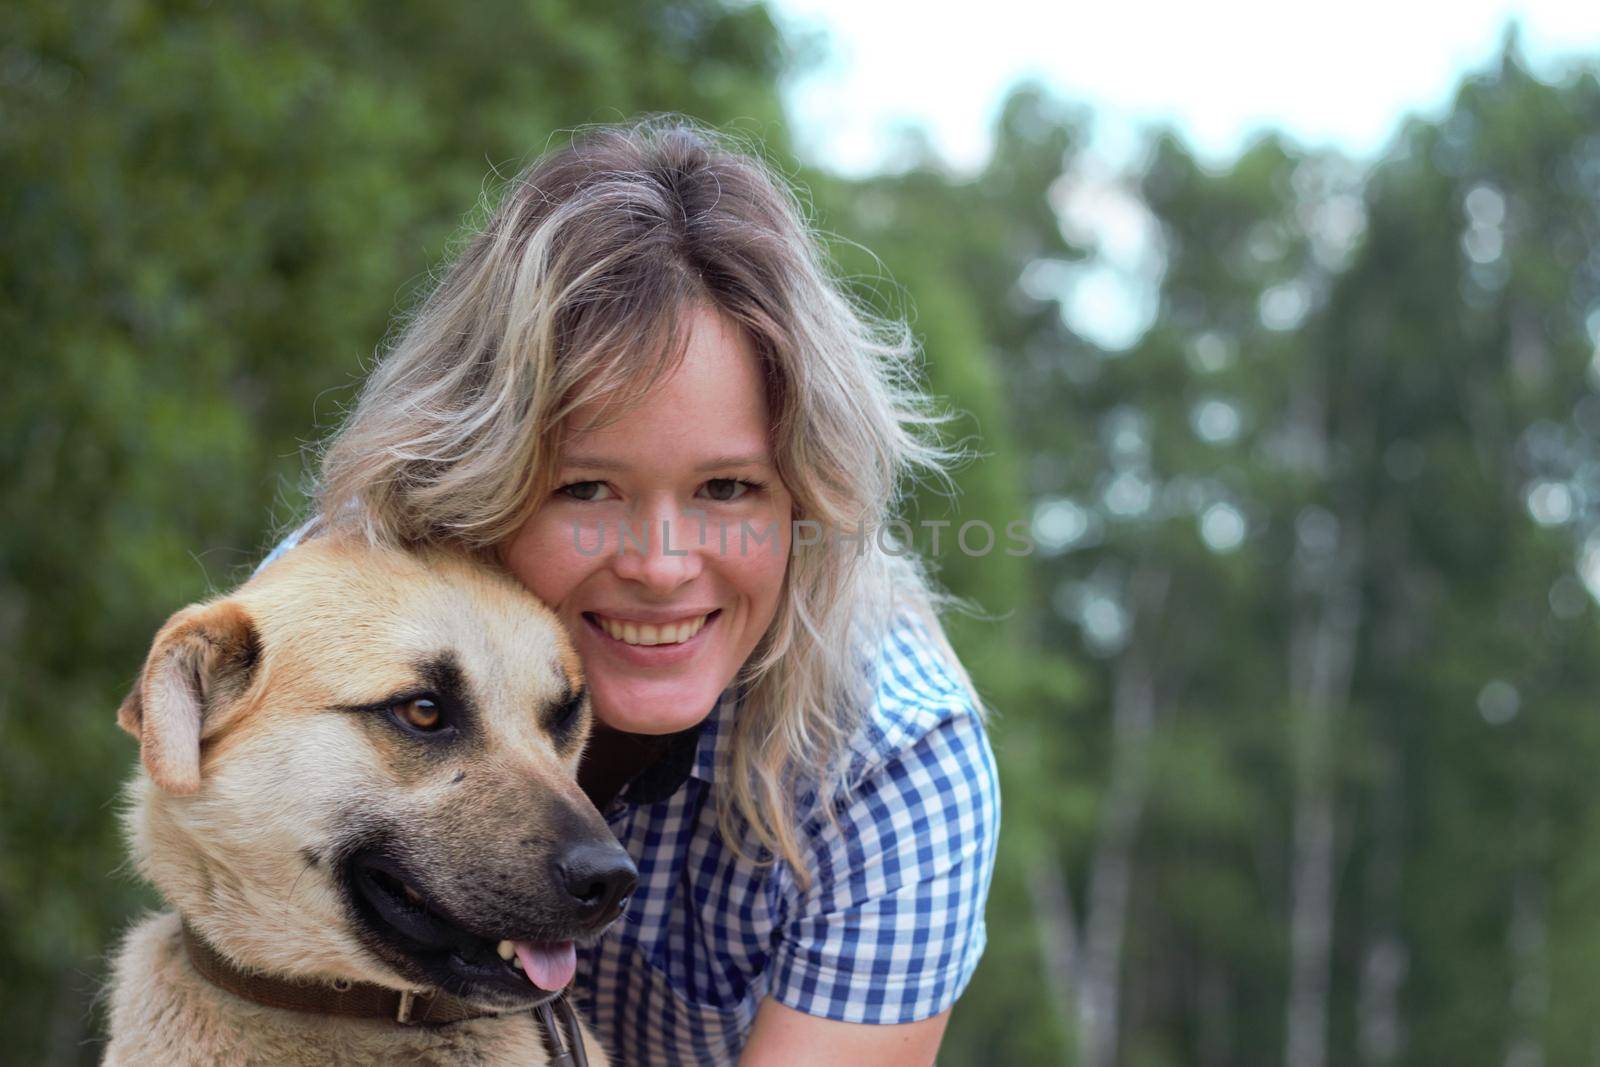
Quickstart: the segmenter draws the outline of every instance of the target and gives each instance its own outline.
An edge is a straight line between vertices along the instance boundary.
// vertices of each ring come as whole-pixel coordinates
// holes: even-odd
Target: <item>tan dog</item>
[[[118,712],[119,724],[139,738],[143,768],[128,788],[127,832],[137,865],[175,910],[148,917],[127,936],[114,966],[109,1065],[545,1064],[547,1059],[532,1011],[572,979],[575,941],[593,940],[619,915],[636,878],[633,865],[574,781],[591,718],[578,661],[556,618],[509,577],[444,553],[420,557],[323,539],[296,548],[231,595],[178,612],[159,632],[137,686]],[[394,999],[409,1022],[264,1006],[293,985],[334,1001],[360,993]],[[280,984],[250,999],[225,991],[195,969],[209,956],[218,966]],[[476,1017],[437,1026],[451,1010]],[[590,1040],[589,1063],[604,1062]]]

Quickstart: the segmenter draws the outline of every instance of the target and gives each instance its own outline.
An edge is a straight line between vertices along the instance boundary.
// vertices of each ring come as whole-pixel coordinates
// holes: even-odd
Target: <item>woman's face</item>
[[[767,630],[780,598],[789,552],[791,497],[772,464],[763,372],[744,332],[713,309],[701,308],[692,315],[685,359],[640,402],[604,427],[592,426],[595,412],[579,409],[560,445],[557,489],[502,549],[502,560],[523,584],[555,610],[577,642],[598,719],[615,730],[664,735],[701,722]]]

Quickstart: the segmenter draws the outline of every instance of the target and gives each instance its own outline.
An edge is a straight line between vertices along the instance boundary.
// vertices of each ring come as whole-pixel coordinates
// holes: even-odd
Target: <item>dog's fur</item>
[[[351,868],[360,855],[380,854],[420,892],[431,912],[486,940],[592,940],[612,915],[579,917],[564,908],[554,864],[567,848],[610,849],[628,861],[574,780],[590,721],[578,659],[554,616],[504,574],[444,553],[421,556],[320,539],[295,549],[227,597],[181,610],[158,633],[139,682],[118,713],[119,724],[139,739],[142,767],[129,785],[125,827],[138,868],[174,909],[147,918],[128,934],[113,967],[111,1038],[104,1062],[114,1065],[545,1064],[547,1059],[530,1011],[538,989],[452,983],[360,911]],[[180,918],[236,966],[265,975],[374,983],[395,990],[441,987],[502,1015],[435,1027],[303,1013],[260,1006],[222,991],[193,971],[180,939]],[[417,735],[389,709],[422,692],[437,702],[452,727],[448,736]],[[605,1062],[590,1038],[589,1062]]]

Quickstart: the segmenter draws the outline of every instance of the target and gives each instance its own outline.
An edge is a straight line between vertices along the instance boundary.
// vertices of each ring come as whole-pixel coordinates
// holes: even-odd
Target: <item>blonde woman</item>
[[[792,193],[758,158],[679,118],[587,130],[524,171],[400,332],[324,456],[314,529],[336,527],[391,544],[442,543],[498,561],[558,613],[575,638],[590,687],[595,728],[582,782],[638,865],[640,880],[625,918],[597,945],[576,948],[575,995],[603,1042],[627,1065],[704,1062],[929,1064],[984,945],[983,913],[999,824],[996,778],[976,696],[936,622],[936,595],[912,559],[878,534],[908,473],[940,474],[951,458],[927,432],[934,422],[910,375],[912,347],[904,328],[866,316],[833,283]]]

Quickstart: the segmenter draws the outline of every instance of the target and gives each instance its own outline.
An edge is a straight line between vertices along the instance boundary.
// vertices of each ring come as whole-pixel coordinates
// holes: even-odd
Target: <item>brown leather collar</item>
[[[216,951],[185,923],[181,929],[189,960],[199,974],[213,984],[237,996],[265,1006],[309,1013],[390,1020],[403,1025],[442,1025],[499,1014],[479,1008],[463,1000],[439,991],[400,992],[370,983],[276,978],[242,971]]]

